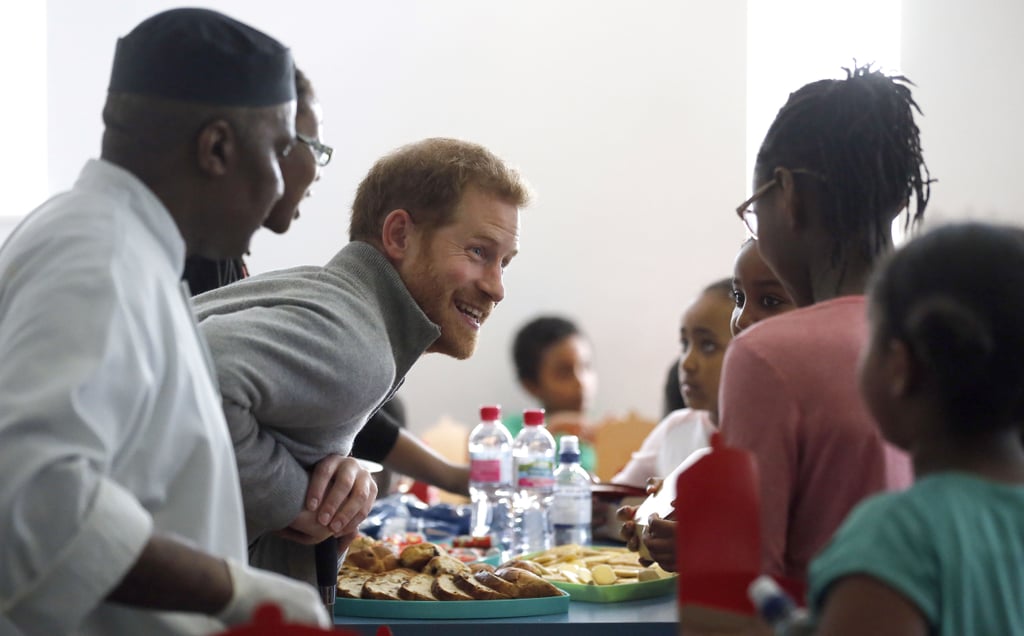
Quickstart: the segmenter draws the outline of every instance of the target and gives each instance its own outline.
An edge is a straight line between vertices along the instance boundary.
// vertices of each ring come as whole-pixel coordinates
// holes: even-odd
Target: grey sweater
[[[250,544],[267,539],[283,542],[268,532],[287,526],[303,508],[309,470],[328,453],[348,454],[354,437],[372,413],[398,389],[409,369],[441,332],[415,303],[396,271],[382,253],[366,243],[350,242],[325,267],[301,267],[255,276],[194,298],[199,324],[211,350],[238,465]],[[312,577],[312,568],[301,574],[289,566],[287,574],[303,578]],[[256,565],[281,570],[275,563],[263,562]],[[311,566],[312,549],[291,544],[307,551]]]

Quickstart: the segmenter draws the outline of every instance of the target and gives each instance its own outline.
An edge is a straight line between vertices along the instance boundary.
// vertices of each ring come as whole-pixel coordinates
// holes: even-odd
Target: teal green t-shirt
[[[593,447],[588,443],[580,439],[580,463],[583,468],[593,475],[596,468],[596,457]],[[509,414],[502,417],[502,423],[509,431],[513,439],[513,441],[524,426],[522,414]],[[556,467],[558,459],[557,455],[558,447],[560,443],[561,435],[556,435]]]
[[[926,476],[905,492],[879,495],[866,500],[854,509],[828,545],[810,565],[810,608],[819,613],[829,586],[844,576],[858,574],[873,576],[901,593],[923,613],[935,634],[953,636],[989,636],[997,634],[1024,634],[1024,487],[993,482],[964,473],[944,473]]]

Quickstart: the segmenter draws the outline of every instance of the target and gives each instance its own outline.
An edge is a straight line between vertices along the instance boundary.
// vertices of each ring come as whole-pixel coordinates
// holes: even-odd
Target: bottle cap
[[[525,409],[523,415],[524,425],[529,426],[543,425],[545,423],[544,416],[545,418],[545,413],[544,409]]]
[[[753,580],[748,588],[748,595],[761,617],[772,626],[783,620],[795,609],[795,604],[771,576],[763,575]]]
[[[578,456],[580,454],[578,437],[573,435],[566,435],[561,437],[560,442],[560,454],[563,455],[569,454]]]
[[[500,419],[501,409],[500,405],[488,405],[480,407],[480,417],[481,421],[495,421]]]

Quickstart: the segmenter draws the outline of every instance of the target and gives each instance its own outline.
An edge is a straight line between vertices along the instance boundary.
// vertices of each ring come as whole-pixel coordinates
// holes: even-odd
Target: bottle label
[[[552,489],[554,486],[554,479],[553,472],[554,468],[553,461],[548,459],[537,459],[527,462],[519,462],[516,467],[517,477],[517,486],[520,488],[529,488]]]
[[[551,515],[552,523],[559,526],[568,526],[591,525],[592,511],[591,497],[588,491],[580,489],[574,492],[556,491],[553,499]]]
[[[502,463],[500,459],[473,459],[470,465],[470,481],[481,483],[502,483]]]

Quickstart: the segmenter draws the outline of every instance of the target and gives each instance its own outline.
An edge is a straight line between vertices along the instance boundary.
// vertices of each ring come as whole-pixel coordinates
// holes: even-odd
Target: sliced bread
[[[435,576],[442,573],[455,574],[469,572],[469,567],[461,561],[448,555],[439,555],[430,559],[422,569],[423,573]]]
[[[417,573],[408,579],[398,590],[398,595],[401,599],[415,601],[419,600],[434,601],[439,600],[432,592],[432,586],[435,578],[427,574]]]
[[[516,585],[496,575],[495,573],[487,571],[476,572],[472,577],[486,586],[511,598],[517,598],[519,595],[519,591]]]
[[[373,573],[361,569],[344,567],[340,569],[337,580],[337,596],[344,598],[353,598],[357,599],[362,597],[362,589],[365,582]]]
[[[404,568],[400,568],[372,575],[365,581],[362,591],[362,598],[382,600],[402,600],[397,591],[417,572]]]
[[[454,575],[454,583],[458,588],[475,599],[480,600],[500,600],[512,598],[510,596],[487,586],[476,579],[472,574],[466,572]]]
[[[473,600],[473,597],[467,594],[457,587],[454,581],[455,575],[442,573],[433,580],[431,590],[438,600],[450,601],[467,600]]]

